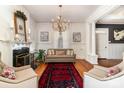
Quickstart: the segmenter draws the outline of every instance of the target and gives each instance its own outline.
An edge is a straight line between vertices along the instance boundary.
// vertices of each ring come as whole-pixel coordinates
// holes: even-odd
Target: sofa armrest
[[[32,67],[29,65],[25,65],[27,66],[18,67],[14,67],[14,69],[16,72],[19,71],[24,70]]]
[[[76,54],[74,54],[74,58],[76,59]]]
[[[124,71],[122,71],[118,73],[109,77],[104,78],[103,80],[105,81],[114,79],[119,78],[123,76],[124,76]]]
[[[99,77],[100,76],[97,76],[94,74],[86,72],[84,72],[84,78],[87,77],[88,77],[98,80],[102,81],[104,79]]]

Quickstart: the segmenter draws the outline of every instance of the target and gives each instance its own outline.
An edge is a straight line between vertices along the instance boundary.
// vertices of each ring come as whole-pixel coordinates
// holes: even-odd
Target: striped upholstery
[[[46,63],[51,62],[75,62],[76,55],[74,54],[74,50],[72,49],[48,49],[47,51],[47,55],[45,57],[45,62],[48,62]]]

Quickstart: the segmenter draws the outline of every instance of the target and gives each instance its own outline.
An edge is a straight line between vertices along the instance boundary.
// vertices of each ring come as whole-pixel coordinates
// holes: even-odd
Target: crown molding
[[[92,22],[98,22],[96,21],[102,18],[110,13],[119,7],[121,6],[119,5],[101,5],[103,6],[99,6],[97,10],[96,8],[96,10],[92,15],[88,17],[87,22],[91,23]]]

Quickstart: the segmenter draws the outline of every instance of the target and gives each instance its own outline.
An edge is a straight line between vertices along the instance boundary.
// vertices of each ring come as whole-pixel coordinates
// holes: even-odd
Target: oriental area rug
[[[46,69],[39,80],[39,84],[38,87],[41,88],[82,88],[83,86],[83,80],[81,76],[80,76],[78,72],[75,68],[73,64],[74,63],[49,63]]]

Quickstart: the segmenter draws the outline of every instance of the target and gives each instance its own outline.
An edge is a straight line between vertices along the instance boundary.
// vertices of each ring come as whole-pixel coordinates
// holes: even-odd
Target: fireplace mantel
[[[5,43],[10,43],[10,41],[8,40],[0,40],[0,42]]]
[[[19,42],[6,40],[0,40],[0,42],[4,43],[17,44],[24,44],[29,45],[33,43],[31,42]]]

